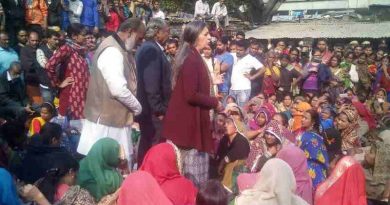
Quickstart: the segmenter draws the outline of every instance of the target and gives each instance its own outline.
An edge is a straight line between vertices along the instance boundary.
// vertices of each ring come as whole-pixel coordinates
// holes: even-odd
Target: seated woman
[[[296,139],[295,136],[288,127],[289,126],[288,123],[289,120],[285,113],[277,113],[273,116],[272,120],[274,120],[278,122],[281,126],[282,134],[288,141],[294,144],[296,143]]]
[[[368,107],[371,112],[375,117],[378,121],[379,120],[389,111],[390,103],[388,102],[387,101],[387,93],[385,89],[381,88],[380,88],[373,97],[373,99],[369,101],[366,101]]]
[[[119,165],[121,159],[124,159],[124,153],[121,149],[121,147],[116,140],[109,138],[102,138],[95,143],[90,150],[85,158],[81,160],[79,172],[77,176],[77,184],[82,188],[86,189],[94,198],[97,203],[104,197],[111,194],[115,193],[121,185],[123,179],[120,173],[116,169]]]
[[[305,154],[301,149],[295,146],[285,146],[280,150],[276,156],[277,158],[281,159],[289,164],[293,171],[296,181],[297,188],[295,194],[299,196],[305,200],[308,204],[313,204],[313,195],[312,191],[313,191],[311,178],[310,178],[308,170],[307,161]]]
[[[374,204],[382,204],[378,201],[382,201],[385,205],[384,201],[389,198],[390,180],[390,130],[388,127],[387,130],[382,131],[379,135],[379,139],[372,145],[370,152],[366,154],[365,159],[363,165],[365,169],[366,185],[367,196],[369,200],[375,202]],[[387,122],[388,124],[390,121],[389,116]]]
[[[358,125],[359,116],[357,110],[352,106],[345,106],[340,109],[340,110],[337,117],[336,126],[337,128],[340,132],[342,140],[342,150],[344,151],[348,151],[352,150],[357,147],[360,147],[360,142],[358,134],[359,124]]]
[[[367,205],[365,186],[365,178],[364,174],[363,169],[359,163],[354,158],[350,156],[346,156],[342,157],[341,155],[333,160],[330,167],[330,176],[321,184],[318,187],[315,194],[314,205],[326,205],[330,204],[335,205]]]
[[[32,119],[31,124],[29,130],[29,134],[27,134],[31,137],[34,135],[39,133],[42,127],[46,122],[50,122],[50,120],[54,117],[55,113],[55,107],[50,102],[46,102],[41,105],[40,116]]]
[[[15,184],[11,175],[6,169],[0,168],[0,181],[1,179],[0,186],[0,204],[5,205],[21,205],[21,201],[18,196]]]
[[[308,165],[309,169],[309,174],[312,179],[313,187],[316,188],[320,183],[326,179],[326,174],[329,164],[328,156],[325,144],[322,136],[318,134],[319,130],[319,114],[314,110],[309,110],[303,113],[302,123],[302,127],[304,131],[302,134],[297,137],[297,145],[304,151],[307,158]]]
[[[297,135],[301,133],[302,131],[302,123],[303,113],[306,111],[311,109],[311,105],[306,102],[300,102],[298,103],[294,103],[292,110],[292,114],[293,118],[290,121],[290,128],[293,133]]]
[[[62,129],[60,125],[53,123],[47,122],[42,128],[39,135],[33,138],[30,144],[27,148],[27,152],[21,164],[21,167],[17,169],[16,173],[17,177],[26,183],[34,184],[39,178],[46,176],[47,171],[51,169],[56,162],[62,162],[63,158],[73,157],[66,150],[60,147],[60,141],[62,134]]]
[[[79,164],[73,157],[69,156],[64,156],[62,159],[53,163],[51,168],[48,170],[46,176],[35,183],[39,189],[45,197],[50,203],[54,203],[60,200],[68,190],[71,186],[75,185],[76,179],[76,175],[79,168]]]
[[[222,139],[217,153],[217,160],[219,164],[218,170],[219,174],[223,176],[222,182],[225,187],[232,190],[234,184],[233,172],[236,167],[243,166],[248,155],[250,150],[249,143],[247,139],[240,133],[237,127],[235,120],[232,118],[227,118],[225,124],[225,135]]]
[[[192,182],[181,175],[182,167],[181,159],[179,149],[170,143],[162,143],[152,147],[147,153],[139,170],[148,172],[154,177],[161,188],[165,194],[172,203],[176,205],[187,204],[194,204],[196,198],[197,190]]]
[[[264,130],[266,126],[271,119],[271,116],[267,109],[266,109],[262,107],[257,112],[257,113],[254,118],[250,122],[249,120],[249,125],[252,130],[253,134],[247,135],[246,136],[250,141],[250,152],[247,160],[246,161],[246,165],[249,170],[252,170],[255,161],[257,157],[261,157],[264,154],[265,150],[264,140],[263,138]]]
[[[243,191],[235,200],[235,205],[254,205],[252,204],[261,205],[284,205],[288,204],[295,205],[307,205],[308,203],[294,193],[296,188],[295,179],[293,172],[291,168],[287,163],[280,159],[275,158],[267,161],[263,168],[258,175],[256,182],[253,188]]]
[[[281,127],[283,127],[277,122],[279,121],[271,120],[266,127],[264,133],[265,151],[264,155],[257,157],[253,167],[252,172],[259,172],[263,167],[266,162],[270,159],[275,157],[277,153],[281,150],[283,146],[292,146],[291,142],[284,137],[283,134]]]
[[[163,205],[172,205],[172,203],[167,197],[160,187],[156,180],[148,172],[142,171],[136,171],[128,176],[124,181],[120,189],[118,198],[117,203],[119,205],[158,205],[156,204]]]

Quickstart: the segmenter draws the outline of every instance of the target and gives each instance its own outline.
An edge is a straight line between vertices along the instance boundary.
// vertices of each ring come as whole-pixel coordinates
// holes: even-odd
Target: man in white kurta
[[[217,28],[224,27],[228,26],[229,24],[227,6],[226,8],[225,0],[220,0],[214,4],[212,8],[211,14],[213,17],[215,21]],[[221,23],[223,24],[221,27]]]
[[[197,0],[195,4],[194,14],[194,18],[196,19],[200,18],[201,19],[207,18],[210,14],[210,11],[208,2],[205,0]]]
[[[91,76],[84,113],[86,118],[84,123],[78,148],[77,150],[80,154],[87,155],[93,144],[100,139],[106,137],[115,139],[124,148],[125,156],[129,161],[130,166],[133,149],[131,137],[131,126],[133,117],[141,113],[142,109],[140,104],[135,96],[136,92],[136,83],[135,67],[133,57],[127,53],[132,50],[137,41],[141,40],[145,32],[145,26],[140,20],[132,18],[123,22],[119,29],[118,33],[111,36],[104,40],[96,51]]]

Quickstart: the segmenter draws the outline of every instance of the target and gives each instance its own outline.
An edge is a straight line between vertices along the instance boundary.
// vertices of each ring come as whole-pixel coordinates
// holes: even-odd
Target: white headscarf
[[[287,163],[280,159],[274,158],[267,161],[264,166],[260,172],[258,177],[256,183],[253,188],[243,191],[240,196],[236,199],[236,205],[308,205],[308,203],[298,196],[295,195],[296,183],[295,178],[293,172],[291,168]]]

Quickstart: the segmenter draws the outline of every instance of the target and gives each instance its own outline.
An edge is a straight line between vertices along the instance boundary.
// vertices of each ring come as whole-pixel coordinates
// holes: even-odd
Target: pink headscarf
[[[308,172],[307,159],[304,152],[299,148],[293,145],[289,145],[282,148],[278,153],[276,157],[281,159],[289,164],[293,171],[296,181],[297,188],[296,189],[296,194],[302,198],[310,204],[313,204],[312,182]]]
[[[241,173],[237,178],[237,183],[240,194],[244,190],[253,188],[253,187],[256,182],[258,177],[258,173]]]
[[[130,204],[139,205],[153,205],[157,204],[164,205],[173,205],[161,189],[156,181],[148,172],[142,171],[136,171],[128,176],[123,183],[120,189],[119,196],[117,201],[118,205],[126,205]]]

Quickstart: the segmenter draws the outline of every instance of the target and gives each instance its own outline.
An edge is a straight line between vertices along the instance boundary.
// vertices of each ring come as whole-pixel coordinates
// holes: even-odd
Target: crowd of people
[[[331,203],[338,205],[380,205],[390,203],[390,65],[386,40],[375,42],[364,41],[330,45],[326,39],[316,39],[312,45],[305,42],[268,41],[268,46],[258,39],[245,37],[245,33],[238,30],[234,36],[226,36],[220,28],[207,25],[203,20],[191,22],[183,26],[180,37],[171,35],[169,24],[154,12],[159,10],[159,2],[153,2],[152,16],[144,18],[146,7],[137,4],[123,17],[117,6],[123,6],[123,2],[65,1],[51,1],[31,0],[25,8],[19,1],[2,1],[6,30],[0,32],[0,205],[15,205],[33,203],[41,205],[56,204],[110,204],[241,205],[273,204],[278,205],[323,205]],[[103,28],[99,23],[100,12],[111,16]],[[68,24],[64,19],[64,12],[68,15]],[[26,13],[20,13],[21,8],[26,9]],[[136,17],[130,18],[132,12]]]

